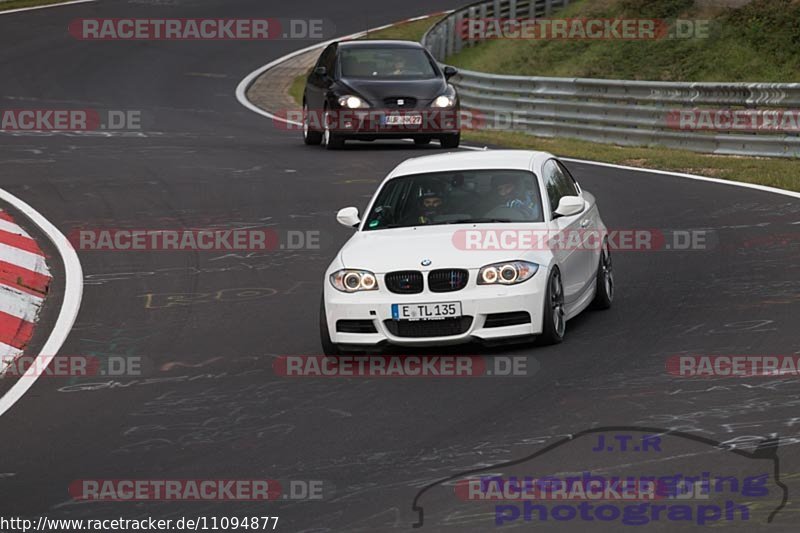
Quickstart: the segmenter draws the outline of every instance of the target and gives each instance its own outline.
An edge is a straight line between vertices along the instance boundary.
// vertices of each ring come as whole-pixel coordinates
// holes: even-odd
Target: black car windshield
[[[356,47],[352,48],[344,48],[340,51],[341,73],[344,78],[397,79],[429,79],[437,76],[437,71],[428,56],[422,49],[412,48],[395,48],[379,47],[373,48]]]
[[[383,186],[366,220],[364,231],[413,226],[471,223],[516,222],[543,222],[543,212],[537,177],[532,172],[520,170],[465,170],[408,175],[392,179]]]

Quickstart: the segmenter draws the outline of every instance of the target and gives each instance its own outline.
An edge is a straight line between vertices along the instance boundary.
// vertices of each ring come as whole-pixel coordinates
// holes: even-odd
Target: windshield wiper
[[[507,223],[514,222],[513,220],[506,218],[471,218],[467,219],[459,219],[451,221],[436,222],[427,224],[420,223],[418,224],[409,224],[393,223],[380,226],[374,228],[370,228],[371,230],[382,229],[405,228],[430,226],[455,224],[478,223]],[[525,221],[516,221],[519,222],[527,222]]]
[[[403,227],[407,227],[403,225],[398,223],[389,223],[391,224],[386,224],[377,226],[372,228],[367,227],[366,229],[371,231],[372,230],[389,229]]]

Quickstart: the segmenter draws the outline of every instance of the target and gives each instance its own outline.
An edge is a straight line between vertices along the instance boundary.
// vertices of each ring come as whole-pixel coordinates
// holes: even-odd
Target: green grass
[[[530,149],[547,151],[563,157],[569,157],[646,168],[688,173],[730,180],[770,186],[800,192],[800,163],[797,159],[767,158],[708,155],[685,151],[656,147],[622,147],[578,140],[557,138],[540,138],[520,133],[483,131],[485,132],[464,132],[463,139],[472,144],[483,144],[521,149]]]
[[[689,173],[718,178],[770,186],[800,192],[800,179],[797,159],[778,159],[707,155],[692,152],[656,147],[623,147],[570,139],[539,138],[520,133],[483,131],[485,132],[465,132],[463,138],[467,143],[549,151],[563,157],[570,157],[638,167]],[[419,22],[409,23],[371,34],[369,38],[381,38],[419,40],[434,20],[424,20]],[[495,41],[469,50],[454,57],[464,60],[484,47],[492,48],[501,44],[519,46],[521,41],[507,42]],[[300,106],[306,76],[301,76],[295,79],[290,89],[290,93]],[[683,0],[652,0],[657,13],[646,12],[638,16],[665,16],[656,10],[670,8],[667,4],[674,4]],[[493,71],[493,63],[478,65],[456,61],[457,66],[474,70]],[[541,72],[528,70],[516,73],[532,75]],[[593,74],[598,77],[612,77],[601,72]],[[642,0],[627,0],[627,3],[642,3]],[[492,61],[496,62],[504,57],[501,53]],[[800,78],[800,69],[793,75]],[[600,1],[608,6],[609,1]],[[476,56],[486,60],[486,56]],[[648,65],[638,65],[644,69]]]
[[[62,3],[66,0],[11,0],[4,2],[0,2],[0,11],[28,7],[61,3]]]
[[[288,91],[289,95],[293,98],[298,107],[302,106],[303,96],[307,77],[309,73],[305,73],[295,78],[290,86]]]
[[[710,20],[707,38],[646,40],[638,41],[606,40],[536,40],[502,39],[487,41],[448,58],[447,62],[463,69],[502,74],[647,80],[700,81],[799,82],[800,75],[800,0],[757,0],[738,9],[697,8],[692,0],[579,0],[552,16],[580,18],[630,18],[701,19]]]
[[[397,24],[385,29],[369,33],[361,39],[378,39],[401,40],[420,41],[425,32],[429,28],[441,17],[427,17],[417,21]]]
[[[464,69],[502,74],[685,81],[731,81],[800,82],[800,0],[757,0],[739,9],[697,9],[692,0],[579,0],[553,17],[614,18],[712,19],[708,37],[684,40],[632,41],[570,41],[496,40],[486,42],[448,58],[448,63]],[[521,133],[491,132],[470,132],[464,135],[468,141],[517,148],[546,150],[562,156],[656,169],[682,172],[800,191],[798,159],[744,157],[709,155],[658,147],[626,147],[569,139],[538,138]]]

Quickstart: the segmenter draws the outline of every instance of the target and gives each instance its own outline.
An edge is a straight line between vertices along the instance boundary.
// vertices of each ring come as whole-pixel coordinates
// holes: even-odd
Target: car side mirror
[[[358,225],[360,221],[358,210],[356,207],[346,207],[339,210],[336,216],[338,222],[344,226],[352,228]]]
[[[327,75],[327,68],[324,66],[319,66],[314,68],[313,72],[315,75],[323,77]]]
[[[458,73],[457,69],[451,66],[445,66],[443,70],[445,78],[448,80],[452,77],[456,75]]]
[[[581,213],[585,207],[585,200],[579,196],[563,196],[560,200],[558,206],[554,213],[560,216],[572,216]]]

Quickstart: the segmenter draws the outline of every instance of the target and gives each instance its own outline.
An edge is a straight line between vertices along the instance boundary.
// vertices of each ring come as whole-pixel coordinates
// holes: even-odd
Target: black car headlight
[[[449,108],[455,106],[456,98],[454,94],[442,94],[433,100],[430,107],[437,108]]]
[[[353,95],[343,95],[338,98],[338,102],[340,106],[345,108],[352,109],[361,109],[370,107],[368,103],[361,98],[357,96]]]
[[[478,277],[478,285],[512,285],[524,282],[529,279],[538,271],[539,265],[535,263],[519,260],[486,265],[480,269]]]
[[[346,269],[342,269],[331,274],[329,279],[334,288],[340,291],[349,293],[361,291],[378,290],[378,285],[376,277],[372,272],[364,270]]]

